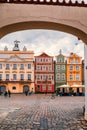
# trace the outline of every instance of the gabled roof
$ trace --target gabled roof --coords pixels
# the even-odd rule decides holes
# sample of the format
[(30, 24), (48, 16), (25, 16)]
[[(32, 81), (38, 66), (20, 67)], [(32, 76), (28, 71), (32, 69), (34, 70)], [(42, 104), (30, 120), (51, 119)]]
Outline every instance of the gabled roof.
[(74, 53), (71, 53), (70, 56), (66, 57), (69, 58), (76, 57), (83, 58)]
[(44, 52), (43, 53), (37, 56), (34, 57), (52, 57), (54, 56), (50, 56)]
[(58, 54), (60, 55), (56, 55), (55, 57), (60, 57), (61, 56), (66, 57), (62, 54)]

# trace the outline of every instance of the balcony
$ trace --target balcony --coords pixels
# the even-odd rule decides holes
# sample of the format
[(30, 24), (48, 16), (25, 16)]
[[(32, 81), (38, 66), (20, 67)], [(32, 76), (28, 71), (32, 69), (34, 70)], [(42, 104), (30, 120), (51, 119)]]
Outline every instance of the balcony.
[(17, 80), (13, 79), (9, 80), (10, 79), (6, 79), (4, 80), (0, 79), (0, 83), (6, 83), (4, 84), (13, 83), (18, 83), (23, 84), (28, 83), (32, 83), (32, 82), (31, 78), (30, 80), (26, 79), (27, 80), (23, 79)]
[(37, 81), (38, 84), (51, 84), (53, 82), (51, 81)]
[(13, 68), (13, 70), (17, 70), (17, 68)]

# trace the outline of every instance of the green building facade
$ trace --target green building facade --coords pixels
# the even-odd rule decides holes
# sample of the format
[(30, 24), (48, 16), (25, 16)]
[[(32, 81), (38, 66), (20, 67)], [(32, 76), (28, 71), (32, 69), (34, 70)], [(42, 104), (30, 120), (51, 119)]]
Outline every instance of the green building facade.
[(64, 54), (63, 56), (60, 49), (60, 54), (56, 56), (55, 57), (55, 70), (54, 68), (55, 72), (55, 89), (56, 91), (58, 87), (62, 85), (66, 84), (66, 62)]

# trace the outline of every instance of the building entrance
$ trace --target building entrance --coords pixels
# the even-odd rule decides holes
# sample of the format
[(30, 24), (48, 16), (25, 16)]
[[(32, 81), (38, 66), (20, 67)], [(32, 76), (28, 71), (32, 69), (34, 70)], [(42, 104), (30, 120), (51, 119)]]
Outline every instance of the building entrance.
[(6, 86), (0, 86), (0, 94), (4, 93), (6, 90)]
[(24, 85), (26, 86), (23, 86), (23, 92), (31, 90), (30, 89), (28, 85)]

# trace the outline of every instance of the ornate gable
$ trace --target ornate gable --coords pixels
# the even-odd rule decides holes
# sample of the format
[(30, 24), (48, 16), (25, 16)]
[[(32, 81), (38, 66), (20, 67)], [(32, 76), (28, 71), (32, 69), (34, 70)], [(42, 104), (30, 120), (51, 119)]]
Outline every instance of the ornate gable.
[(5, 61), (10, 62), (21, 62), (25, 61), (16, 55), (14, 55), (12, 56), (8, 59)]
[(43, 57), (52, 57), (48, 55), (47, 55), (44, 51), (41, 55), (38, 56)]

